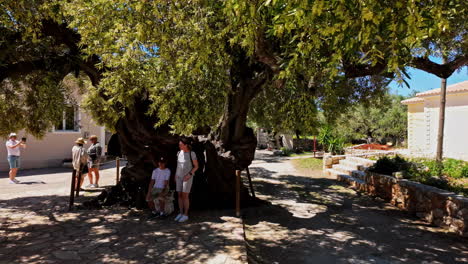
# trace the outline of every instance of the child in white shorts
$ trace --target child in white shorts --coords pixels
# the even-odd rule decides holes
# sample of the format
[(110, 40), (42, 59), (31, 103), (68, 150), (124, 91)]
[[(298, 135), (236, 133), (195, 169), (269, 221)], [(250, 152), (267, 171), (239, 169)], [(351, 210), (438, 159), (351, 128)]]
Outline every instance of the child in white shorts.
[[(148, 202), (151, 209), (153, 209), (153, 214), (157, 216), (163, 216), (165, 215), (164, 211), (165, 207), (165, 197), (167, 194), (169, 187), (168, 185), (171, 173), (170, 169), (166, 168), (166, 161), (162, 159), (158, 161), (158, 168), (153, 170), (151, 180), (149, 185), (146, 199)], [(159, 208), (155, 208), (155, 203), (156, 199), (159, 203)]]

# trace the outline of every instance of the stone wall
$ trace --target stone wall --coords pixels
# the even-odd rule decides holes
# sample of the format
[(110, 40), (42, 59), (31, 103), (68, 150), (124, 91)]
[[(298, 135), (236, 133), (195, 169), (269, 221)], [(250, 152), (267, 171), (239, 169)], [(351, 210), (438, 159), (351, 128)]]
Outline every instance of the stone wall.
[(324, 156), (323, 159), (323, 170), (329, 169), (333, 167), (333, 165), (338, 164), (339, 164), (339, 161), (344, 159), (347, 157), (343, 155), (339, 155), (337, 156)]
[(343, 175), (339, 175), (338, 180), (347, 182), (357, 188), (357, 189), (382, 198), (401, 209), (406, 210), (434, 225), (446, 228), (450, 231), (462, 236), (468, 237), (468, 198), (454, 193), (419, 183), (403, 179), (398, 179), (394, 177), (370, 172), (365, 172), (363, 176), (359, 180)]
[[(314, 143), (312, 139), (299, 139), (295, 138), (297, 139), (293, 139), (293, 145), (294, 149), (302, 148), (305, 151), (313, 151), (313, 145)], [(319, 148), (318, 143), (318, 141), (316, 146), (318, 151)]]

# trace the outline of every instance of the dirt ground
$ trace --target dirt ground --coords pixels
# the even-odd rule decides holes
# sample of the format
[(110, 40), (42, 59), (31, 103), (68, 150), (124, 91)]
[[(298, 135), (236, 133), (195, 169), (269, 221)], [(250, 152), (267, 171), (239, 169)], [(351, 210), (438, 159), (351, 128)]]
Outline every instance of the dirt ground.
[(249, 262), (254, 263), (468, 263), (468, 239), (445, 233), (442, 229), (429, 226), (416, 218), (380, 200), (356, 192), (331, 178), (326, 178), (321, 171), (313, 170), (297, 171), (289, 161), (260, 153), (258, 158), (250, 168), (253, 178), (257, 197), (265, 201), (263, 205), (245, 209), (245, 229)]

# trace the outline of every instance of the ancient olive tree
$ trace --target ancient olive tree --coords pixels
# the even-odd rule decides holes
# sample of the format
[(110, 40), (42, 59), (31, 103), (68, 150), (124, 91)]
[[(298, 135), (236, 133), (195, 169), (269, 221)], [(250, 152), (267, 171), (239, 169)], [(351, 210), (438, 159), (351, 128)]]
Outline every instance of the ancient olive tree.
[[(254, 157), (256, 142), (253, 131), (245, 125), (250, 108), (259, 114), (264, 108), (281, 117), (281, 126), (294, 128), (297, 122), (304, 122), (307, 127), (313, 126), (317, 107), (332, 115), (362, 98), (369, 98), (381, 93), (386, 78), (405, 78), (405, 67), (415, 67), (444, 76), (466, 64), (466, 29), (464, 19), (466, 8), (462, 1), (346, 1), (272, 0), (178, 1), (70, 0), (66, 1), (0, 0), (0, 31), (0, 80), (2, 84), (1, 101), (6, 103), (7, 87), (28, 94), (36, 90), (32, 84), (21, 86), (19, 82), (34, 74), (36, 82), (44, 83), (42, 93), (60, 94), (60, 81), (66, 74), (82, 72), (88, 76), (91, 84), (86, 92), (85, 106), (94, 113), (94, 118), (117, 132), (130, 164), (123, 172), (130, 185), (137, 186), (146, 181), (150, 165), (145, 161), (164, 154), (173, 157), (177, 150), (178, 135), (201, 135), (195, 147), (196, 152), (205, 154), (204, 173), (196, 176), (194, 197), (204, 197), (221, 203), (231, 201), (234, 194), (234, 170), (247, 167)], [(429, 61), (432, 45), (448, 30), (458, 31), (453, 40), (459, 51), (443, 66)], [(44, 122), (37, 130), (32, 123), (5, 122), (5, 130), (24, 128), (39, 135), (49, 126), (53, 117), (40, 114), (34, 118)], [(33, 109), (27, 103), (2, 108), (1, 117), (7, 118), (13, 109)], [(59, 112), (60, 104), (49, 105), (40, 99), (41, 107)]]

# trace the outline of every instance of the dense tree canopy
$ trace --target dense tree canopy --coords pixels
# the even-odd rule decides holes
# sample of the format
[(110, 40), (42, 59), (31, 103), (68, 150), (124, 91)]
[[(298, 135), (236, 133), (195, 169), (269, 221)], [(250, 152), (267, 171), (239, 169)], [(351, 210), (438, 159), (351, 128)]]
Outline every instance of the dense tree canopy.
[[(177, 1), (89, 1), (75, 0), (65, 1), (1, 0), (2, 78), (33, 74), (44, 83), (51, 79), (56, 83), (68, 72), (81, 70), (88, 74), (94, 84), (99, 86), (91, 89), (91, 100), (99, 100), (100, 109), (91, 109), (99, 113), (100, 120), (112, 125), (124, 108), (133, 106), (133, 96), (147, 96), (151, 101), (150, 112), (158, 116), (160, 125), (170, 121), (177, 132), (189, 133), (198, 126), (214, 126), (223, 112), (223, 103), (232, 86), (239, 85), (241, 76), (251, 80), (251, 85), (264, 87), (263, 94), (252, 102), (258, 113), (269, 107), (281, 117), (281, 125), (290, 127), (300, 121), (310, 128), (315, 122), (301, 116), (313, 116), (316, 106), (326, 110), (335, 110), (337, 104), (346, 106), (347, 102), (372, 96), (382, 91), (382, 85), (374, 85), (367, 76), (376, 75), (403, 78), (405, 66), (413, 66), (444, 77), (466, 63), (466, 20), (467, 8), (464, 1), (342, 1), (269, 0), (261, 1), (210, 1), (196, 0), (187, 5)], [(443, 66), (431, 62), (429, 56), (438, 53), (434, 46), (450, 39), (449, 62)], [(43, 130), (53, 116), (44, 114), (39, 118), (44, 121)], [(243, 65), (249, 65), (250, 76), (242, 76)], [(28, 109), (28, 105), (17, 105), (15, 110)], [(4, 128), (15, 129), (29, 125), (25, 124)], [(251, 99), (263, 89), (254, 89)], [(30, 128), (31, 132), (39, 132), (39, 128)]]

